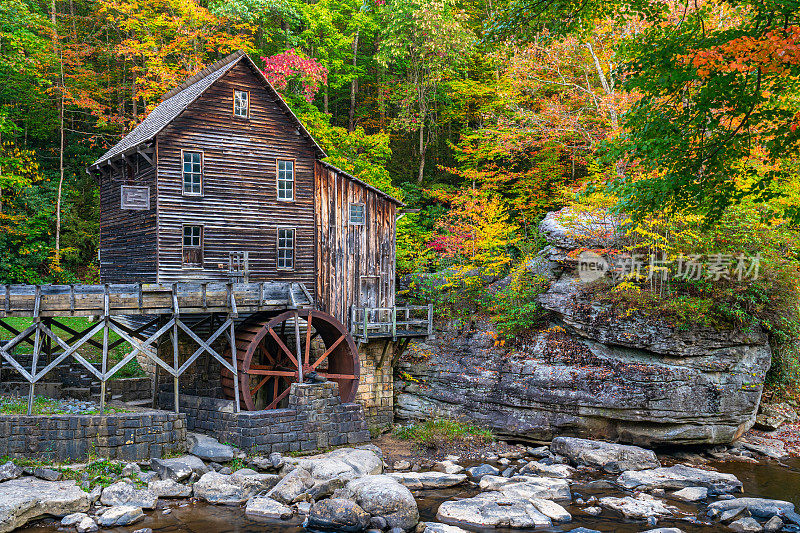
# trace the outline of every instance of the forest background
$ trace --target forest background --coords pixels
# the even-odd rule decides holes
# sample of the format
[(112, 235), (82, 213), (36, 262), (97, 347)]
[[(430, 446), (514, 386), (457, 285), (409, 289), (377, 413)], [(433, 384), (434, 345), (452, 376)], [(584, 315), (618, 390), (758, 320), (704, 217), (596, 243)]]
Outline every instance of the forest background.
[(92, 282), (97, 280), (98, 186), (84, 169), (147, 114), (169, 88), (236, 49), (247, 51), (330, 155), (328, 161), (402, 199), (409, 209), (398, 223), (398, 271), (411, 298), (434, 300), (443, 319), (463, 321), (478, 314), (492, 318), (500, 342), (514, 342), (548, 322), (536, 299), (548, 282), (530, 266), (545, 244), (537, 229), (545, 213), (567, 207), (573, 215), (612, 217), (621, 238), (613, 249), (594, 250), (607, 255), (639, 253), (673, 261), (679, 256), (760, 255), (760, 278), (749, 283), (704, 277), (654, 285), (652, 272), (590, 286), (599, 301), (668, 320), (677, 327), (762, 328), (770, 332), (775, 353), (771, 384), (796, 384), (800, 322), (798, 310), (800, 188), (798, 154), (800, 115), (800, 1), (529, 0), (0, 0), (0, 283)]

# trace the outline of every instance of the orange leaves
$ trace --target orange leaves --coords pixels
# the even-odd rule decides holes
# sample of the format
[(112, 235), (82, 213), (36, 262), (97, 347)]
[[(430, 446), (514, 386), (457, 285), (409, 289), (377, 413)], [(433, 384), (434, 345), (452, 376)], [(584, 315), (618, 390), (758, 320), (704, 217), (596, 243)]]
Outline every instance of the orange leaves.
[(707, 49), (697, 50), (683, 57), (684, 61), (690, 62), (697, 70), (699, 76), (706, 79), (717, 73), (748, 73), (760, 68), (765, 74), (782, 75), (789, 73), (789, 66), (800, 66), (800, 26), (795, 25), (784, 29), (773, 29), (757, 37), (745, 36), (730, 40), (726, 43)]

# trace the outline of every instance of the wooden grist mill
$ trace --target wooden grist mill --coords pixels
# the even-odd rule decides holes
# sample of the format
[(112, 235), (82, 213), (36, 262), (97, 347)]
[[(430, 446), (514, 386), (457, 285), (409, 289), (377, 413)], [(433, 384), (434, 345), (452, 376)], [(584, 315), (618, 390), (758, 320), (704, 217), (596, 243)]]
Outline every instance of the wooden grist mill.
[[(322, 160), (327, 156), (248, 56), (237, 51), (170, 90), (149, 116), (87, 169), (99, 181), (101, 196), (99, 257), (101, 285), (9, 286), (0, 292), (0, 329), (13, 335), (0, 343), (0, 357), (34, 389), (56, 362), (74, 359), (104, 385), (120, 369), (106, 360), (110, 344), (131, 346), (126, 361), (136, 358), (153, 379), (153, 401), (167, 387), (174, 396), (174, 409), (180, 409), (179, 395), (198, 394), (233, 400), (236, 410), (267, 410), (285, 406), (292, 383), (336, 382), (342, 402), (360, 401), (371, 416), (392, 417), (391, 361), (412, 337), (431, 336), (432, 308), (395, 305), (395, 231), (398, 200)], [(88, 329), (70, 332), (61, 319), (66, 316), (93, 317)], [(89, 361), (80, 354), (88, 344), (102, 351), (102, 362)], [(5, 317), (32, 317), (32, 326), (21, 330)], [(109, 342), (108, 332), (121, 337)]]

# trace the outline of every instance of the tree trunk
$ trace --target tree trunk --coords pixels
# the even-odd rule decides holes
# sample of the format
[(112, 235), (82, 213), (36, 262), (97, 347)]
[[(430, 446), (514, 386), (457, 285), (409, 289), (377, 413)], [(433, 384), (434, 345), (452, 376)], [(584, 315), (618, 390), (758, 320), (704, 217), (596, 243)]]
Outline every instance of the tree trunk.
[(356, 97), (358, 77), (355, 71), (357, 64), (357, 57), (360, 29), (356, 31), (353, 43), (353, 59), (352, 63), (354, 71), (353, 74), (353, 79), (351, 83), (349, 116), (348, 131), (351, 132), (355, 129), (355, 113)]
[(324, 90), (323, 97), (323, 111), (325, 114), (329, 114), (329, 92), (328, 94), (329, 85), (326, 83)]
[(419, 184), (423, 184), (425, 162), (426, 156), (426, 144), (424, 141), (424, 120), (420, 126), (419, 133), (419, 150), (420, 160), (419, 165), (418, 176), (417, 180)]
[(51, 0), (51, 21), (53, 25), (53, 41), (54, 53), (59, 59), (59, 92), (60, 96), (59, 115), (59, 132), (60, 138), (59, 161), (59, 180), (57, 194), (55, 240), (55, 260), (56, 264), (60, 263), (61, 213), (62, 196), (64, 177), (64, 142), (65, 138), (64, 125), (64, 81), (63, 58), (60, 48), (56, 15), (56, 0)]

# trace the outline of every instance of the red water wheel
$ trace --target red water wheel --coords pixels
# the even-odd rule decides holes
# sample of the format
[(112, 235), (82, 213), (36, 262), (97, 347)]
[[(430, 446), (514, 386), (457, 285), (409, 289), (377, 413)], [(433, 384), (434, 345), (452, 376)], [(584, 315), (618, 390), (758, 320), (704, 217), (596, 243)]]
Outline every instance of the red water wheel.
[[(248, 410), (264, 410), (284, 407), (292, 384), (315, 376), (338, 382), (342, 402), (354, 401), (358, 386), (360, 367), (357, 349), (350, 335), (336, 318), (324, 312), (308, 309), (286, 311), (272, 318), (248, 320), (236, 329), (236, 340), (241, 408)], [(222, 385), (225, 396), (230, 399), (234, 399), (234, 381), (229, 371), (222, 369)]]

